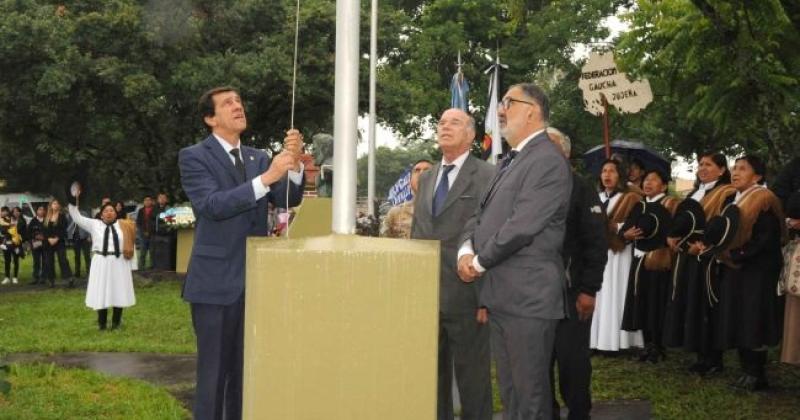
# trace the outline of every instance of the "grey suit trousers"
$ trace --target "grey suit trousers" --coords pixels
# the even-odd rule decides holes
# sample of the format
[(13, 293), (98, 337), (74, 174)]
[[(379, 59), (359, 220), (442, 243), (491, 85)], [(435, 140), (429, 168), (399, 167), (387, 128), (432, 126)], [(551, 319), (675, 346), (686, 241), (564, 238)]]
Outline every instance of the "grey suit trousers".
[(504, 407), (504, 420), (552, 420), (552, 393), (549, 381), (551, 359), (554, 346), (555, 334), (559, 320), (555, 319), (527, 318), (490, 313), (489, 317), (491, 330), (491, 352), (495, 359), (500, 394)]
[(452, 380), (454, 371), (460, 397), (462, 411), (461, 420), (492, 420), (492, 404), (490, 371), (489, 326), (478, 324), (474, 314), (449, 315), (440, 313), (438, 375), (437, 416), (438, 420), (454, 420)]

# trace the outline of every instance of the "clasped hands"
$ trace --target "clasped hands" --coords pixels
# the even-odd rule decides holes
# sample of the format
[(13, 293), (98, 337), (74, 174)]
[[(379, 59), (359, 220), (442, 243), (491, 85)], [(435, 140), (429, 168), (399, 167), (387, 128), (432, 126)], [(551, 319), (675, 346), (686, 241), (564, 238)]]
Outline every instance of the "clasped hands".
[(299, 171), (300, 167), (299, 162), (299, 158), (303, 148), (303, 136), (297, 129), (291, 129), (286, 132), (283, 150), (277, 155), (273, 157), (272, 161), (268, 169), (261, 176), (262, 183), (266, 186), (273, 184), (283, 178), (289, 170)]
[(468, 283), (474, 282), (477, 278), (481, 276), (481, 273), (476, 270), (472, 262), (473, 262), (474, 254), (465, 254), (460, 257), (457, 264), (457, 270), (459, 277), (463, 282)]

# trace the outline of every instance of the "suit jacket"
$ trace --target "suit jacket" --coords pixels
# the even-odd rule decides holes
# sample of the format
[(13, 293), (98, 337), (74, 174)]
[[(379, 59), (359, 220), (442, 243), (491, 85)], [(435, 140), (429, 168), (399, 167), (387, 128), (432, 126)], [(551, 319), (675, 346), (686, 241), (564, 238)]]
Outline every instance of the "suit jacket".
[(572, 174), (573, 184), (566, 226), (566, 232), (564, 242), (564, 257), (569, 276), (568, 281), (568, 287), (572, 292), (583, 293), (593, 296), (600, 290), (603, 280), (603, 274), (607, 260), (608, 241), (607, 236), (607, 218), (596, 191), (593, 186), (574, 172)]
[(558, 319), (563, 319), (566, 282), (562, 251), (568, 207), (572, 186), (572, 177), (568, 163), (557, 146), (542, 132), (530, 140), (507, 168), (498, 170), (478, 208), (473, 226), (467, 226), (463, 240), (471, 239), (481, 265), (488, 270), (480, 279), (480, 303), (491, 311), (513, 316)]
[(469, 223), (494, 173), (494, 166), (469, 155), (465, 161), (448, 193), (445, 203), (438, 217), (432, 215), (432, 205), (437, 175), (441, 168), (441, 162), (435, 169), (423, 173), (420, 178), (418, 195), (415, 199), (411, 239), (423, 239), (440, 240), (440, 280), (439, 306), (440, 312), (447, 314), (467, 314), (474, 315), (478, 305), (478, 291), (475, 284), (462, 282), (457, 275), (457, 253), (461, 243), (461, 236), (465, 225)]
[(270, 192), (257, 202), (251, 181), (269, 168), (270, 160), (264, 152), (247, 146), (240, 146), (246, 175), (242, 180), (229, 155), (212, 135), (202, 142), (182, 149), (179, 154), (179, 164), (183, 189), (191, 202), (196, 221), (193, 247), (183, 291), (183, 298), (189, 302), (225, 305), (233, 303), (244, 291), (245, 248), (247, 235), (267, 236), (267, 206), (268, 200), (281, 207), (285, 206), (286, 183), (290, 184), (290, 208), (301, 203), (303, 186), (289, 183), (286, 177), (270, 186)]

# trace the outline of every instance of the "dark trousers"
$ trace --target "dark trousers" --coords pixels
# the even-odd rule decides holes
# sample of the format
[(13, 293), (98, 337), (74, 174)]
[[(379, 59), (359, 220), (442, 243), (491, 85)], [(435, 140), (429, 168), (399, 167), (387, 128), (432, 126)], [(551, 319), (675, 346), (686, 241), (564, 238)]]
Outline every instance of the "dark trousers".
[(757, 377), (762, 378), (765, 376), (765, 367), (767, 358), (767, 354), (766, 350), (756, 350), (740, 348), (738, 350), (741, 368), (746, 374)]
[[(553, 364), (558, 363), (559, 389), (561, 396), (569, 410), (568, 419), (590, 419), (591, 404), (591, 352), (589, 347), (591, 324), (592, 320), (579, 321), (575, 307), (577, 294), (570, 292), (567, 302), (570, 318), (560, 320), (556, 329), (555, 346), (552, 360)], [(553, 418), (559, 418), (560, 407), (555, 397), (555, 382), (554, 367), (550, 369), (550, 382), (553, 395)]]
[(241, 419), (242, 413), (243, 344), (244, 294), (237, 301), (229, 305), (191, 303), (192, 320), (197, 340), (197, 383), (194, 401), (193, 414), (195, 420), (216, 419)]
[(461, 419), (468, 420), (492, 419), (492, 404), (490, 370), (489, 326), (480, 324), (476, 321), (475, 314), (447, 315), (440, 313), (438, 363), (438, 381), (437, 416), (439, 420), (450, 420), (454, 419), (452, 382), (454, 372), (460, 397), (462, 410)]
[(153, 268), (153, 257), (151, 249), (151, 241), (149, 237), (147, 238), (143, 237), (139, 239), (138, 256), (138, 266), (139, 270), (145, 270), (146, 268), (145, 264), (147, 260), (147, 255), (150, 254), (150, 259), (151, 263), (150, 268)]
[(554, 345), (556, 328), (559, 320), (554, 319), (526, 318), (492, 313), (490, 308), (489, 320), (491, 328), (491, 351), (496, 363), (497, 376), (501, 399), (505, 408), (504, 420), (550, 420), (552, 416), (552, 394), (548, 378)]
[(31, 253), (33, 260), (33, 279), (36, 281), (40, 280), (43, 276), (44, 258), (44, 246), (41, 246), (32, 250)]
[(44, 258), (44, 278), (53, 282), (55, 278), (55, 259), (58, 258), (60, 273), (62, 279), (67, 279), (72, 277), (72, 273), (66, 256), (66, 248), (62, 241), (59, 241), (55, 246), (45, 245)]
[[(19, 269), (19, 254), (16, 252), (22, 252), (12, 245), (9, 245), (8, 248), (3, 251), (4, 258), (5, 272), (5, 277), (10, 277), (17, 278)], [(13, 263), (13, 274), (11, 269)]]
[(169, 270), (171, 271), (175, 269), (175, 247), (176, 239), (171, 235), (164, 235), (156, 234), (150, 240), (152, 268), (158, 270)]
[(85, 264), (85, 271), (87, 276), (90, 268), (91, 254), (91, 242), (84, 239), (77, 239), (73, 241), (74, 257), (74, 263), (75, 267), (74, 276), (76, 277), (80, 277), (81, 267), (81, 256)]

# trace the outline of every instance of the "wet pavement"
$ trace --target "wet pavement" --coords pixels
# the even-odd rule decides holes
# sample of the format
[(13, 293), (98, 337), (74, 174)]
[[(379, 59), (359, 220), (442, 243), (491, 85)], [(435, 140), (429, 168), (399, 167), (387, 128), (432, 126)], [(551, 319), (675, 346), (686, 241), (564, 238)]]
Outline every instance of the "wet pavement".
[[(12, 363), (53, 363), (63, 367), (87, 369), (112, 376), (139, 379), (167, 389), (186, 409), (191, 410), (194, 393), (196, 358), (194, 354), (119, 353), (97, 352), (82, 352), (78, 353), (59, 353), (55, 354), (23, 353), (10, 354), (2, 361)], [(592, 418), (598, 420), (632, 419), (633, 420), (652, 418), (651, 407), (649, 401), (633, 400), (616, 400), (614, 401), (597, 401), (593, 403)], [(502, 413), (498, 413), (493, 416), (493, 420), (502, 420)], [(561, 418), (567, 418), (567, 409), (561, 409)], [(459, 401), (457, 393), (454, 393), (454, 401)]]

